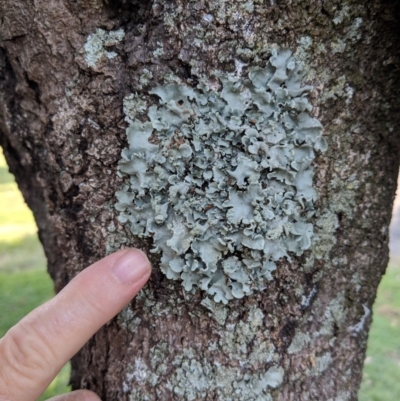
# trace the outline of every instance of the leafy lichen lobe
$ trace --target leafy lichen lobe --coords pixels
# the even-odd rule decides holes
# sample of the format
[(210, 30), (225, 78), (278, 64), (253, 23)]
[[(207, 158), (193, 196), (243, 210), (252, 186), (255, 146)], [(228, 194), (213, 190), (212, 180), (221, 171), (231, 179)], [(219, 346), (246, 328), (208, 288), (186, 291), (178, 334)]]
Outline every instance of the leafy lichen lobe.
[(123, 29), (118, 30), (109, 32), (99, 28), (96, 32), (88, 36), (87, 40), (84, 46), (85, 61), (89, 67), (95, 67), (99, 61), (103, 58), (112, 59), (116, 57), (117, 53), (113, 51), (106, 50), (106, 48), (116, 45), (122, 41), (125, 37), (125, 33)]
[(213, 297), (215, 301), (225, 303), (234, 298), (240, 298), (264, 287), (267, 280), (271, 280), (278, 260), (285, 257), (290, 259), (290, 253), (300, 255), (310, 247), (313, 230), (312, 220), (317, 192), (313, 187), (313, 160), (317, 151), (326, 149), (320, 122), (309, 114), (312, 108), (306, 96), (313, 87), (301, 85), (304, 72), (288, 50), (274, 50), (266, 68), (251, 68), (247, 78), (217, 75), (223, 87), (219, 90), (200, 82), (195, 89), (183, 83), (169, 83), (149, 91), (159, 98), (159, 103), (148, 108), (145, 102), (139, 100), (135, 108), (132, 94), (127, 99), (125, 110), (134, 110), (126, 116), (129, 123), (127, 131), (129, 147), (123, 150), (119, 166), (120, 173), (129, 177), (129, 182), (117, 193), (120, 221), (129, 224), (133, 234), (139, 237), (152, 238), (155, 252), (161, 252), (161, 270), (171, 279), (181, 279), (186, 292), (200, 288)]

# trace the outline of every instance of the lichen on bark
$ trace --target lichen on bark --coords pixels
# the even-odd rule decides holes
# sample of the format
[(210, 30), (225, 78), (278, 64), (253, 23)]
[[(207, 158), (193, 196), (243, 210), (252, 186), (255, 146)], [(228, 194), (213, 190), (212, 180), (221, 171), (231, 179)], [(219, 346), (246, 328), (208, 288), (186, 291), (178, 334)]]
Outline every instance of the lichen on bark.
[(302, 68), (287, 50), (274, 50), (265, 68), (250, 68), (248, 79), (216, 74), (222, 83), (220, 91), (212, 90), (206, 82), (194, 88), (183, 84), (171, 83), (153, 88), (148, 92), (161, 98), (159, 104), (147, 108), (145, 99), (130, 94), (126, 100), (128, 148), (122, 151), (119, 170), (126, 179), (123, 187), (116, 194), (120, 222), (127, 225), (135, 236), (152, 239), (154, 246), (152, 252), (161, 253), (161, 269), (169, 279), (181, 279), (186, 291), (193, 292), (198, 288), (213, 296), (215, 301), (225, 303), (263, 289), (275, 270), (277, 261), (292, 254), (299, 256), (310, 247), (313, 234), (314, 203), (319, 196), (312, 185), (314, 151), (327, 150), (320, 122), (308, 114), (312, 108), (306, 96), (313, 87), (302, 85)]
[[(124, 182), (116, 173), (121, 151), (126, 145), (123, 103), (131, 93), (143, 99), (151, 88), (178, 81), (195, 88), (201, 79), (209, 79), (216, 70), (241, 79), (247, 76), (251, 67), (265, 67), (272, 49), (293, 49), (295, 59), (303, 63), (306, 74), (305, 83), (315, 86), (310, 96), (314, 117), (322, 121), (329, 146), (327, 153), (316, 155), (314, 185), (320, 196), (315, 205), (319, 212), (314, 219), (314, 239), (310, 249), (290, 262), (282, 260), (265, 290), (223, 305), (204, 300), (200, 293), (189, 294), (160, 274), (158, 255), (150, 255), (154, 266), (153, 277), (144, 292), (119, 317), (98, 333), (73, 360), (72, 387), (94, 389), (104, 401), (138, 399), (138, 393), (152, 400), (176, 400), (183, 382), (187, 393), (200, 397), (191, 381), (190, 370), (220, 367), (220, 372), (236, 373), (241, 380), (225, 390), (215, 385), (201, 389), (201, 399), (212, 400), (229, 391), (241, 391), (260, 375), (282, 368), (284, 375), (278, 387), (264, 385), (262, 395), (275, 401), (306, 400), (356, 400), (370, 318), (364, 308), (370, 309), (387, 260), (387, 232), (398, 167), (399, 93), (398, 48), (396, 4), (383, 1), (277, 1), (179, 0), (146, 2), (121, 0), (111, 2), (43, 1), (30, 2), (3, 0), (0, 4), (2, 36), (0, 46), (0, 138), (7, 159), (38, 222), (41, 237), (57, 289), (62, 288), (78, 271), (111, 251), (124, 246), (137, 246), (150, 251), (151, 243), (134, 237), (118, 220), (114, 195)], [(105, 50), (118, 54), (114, 58), (101, 57), (93, 68), (85, 60), (85, 43), (99, 28), (106, 32), (124, 31), (125, 37)], [(142, 379), (144, 370), (157, 382), (157, 387)], [(218, 79), (209, 81), (213, 90), (220, 91)], [(158, 97), (149, 97), (146, 108), (158, 103)], [(247, 328), (263, 314), (261, 326)], [(131, 98), (124, 107), (141, 107)]]

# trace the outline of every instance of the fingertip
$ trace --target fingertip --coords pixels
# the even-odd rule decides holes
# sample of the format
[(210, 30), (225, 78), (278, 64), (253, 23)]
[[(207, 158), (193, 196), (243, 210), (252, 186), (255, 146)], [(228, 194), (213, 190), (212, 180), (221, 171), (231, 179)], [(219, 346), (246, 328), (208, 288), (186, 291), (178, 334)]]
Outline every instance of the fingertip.
[(151, 263), (146, 253), (140, 249), (138, 248), (129, 248), (129, 251), (132, 251), (138, 253), (148, 265), (148, 271), (151, 275), (152, 267)]
[(150, 277), (151, 271), (151, 265), (149, 260), (144, 252), (139, 249), (128, 249), (120, 255), (112, 265), (112, 272), (114, 277), (119, 284), (125, 285), (129, 285), (135, 282), (142, 281), (146, 281)]

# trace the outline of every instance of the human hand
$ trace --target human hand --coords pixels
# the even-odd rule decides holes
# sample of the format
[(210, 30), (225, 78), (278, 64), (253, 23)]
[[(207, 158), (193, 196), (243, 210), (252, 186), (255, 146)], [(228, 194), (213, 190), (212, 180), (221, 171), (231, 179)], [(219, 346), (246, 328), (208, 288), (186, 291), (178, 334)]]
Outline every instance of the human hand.
[[(0, 341), (0, 401), (34, 401), (41, 395), (55, 377), (59, 371), (90, 338), (96, 331), (125, 307), (146, 283), (151, 273), (150, 263), (144, 253), (138, 250), (126, 249), (117, 252), (95, 263), (80, 273), (57, 295), (51, 300), (36, 309), (20, 321), (17, 325), (10, 329)], [(99, 397), (91, 391), (80, 390), (56, 397), (50, 401), (100, 401)]]

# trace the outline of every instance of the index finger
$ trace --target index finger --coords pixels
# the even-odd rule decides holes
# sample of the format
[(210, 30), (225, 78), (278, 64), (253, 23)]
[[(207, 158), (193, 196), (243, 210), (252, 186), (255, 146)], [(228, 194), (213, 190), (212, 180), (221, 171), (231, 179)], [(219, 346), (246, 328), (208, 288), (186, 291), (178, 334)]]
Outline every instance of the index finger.
[(151, 271), (150, 263), (144, 253), (138, 250), (122, 250), (95, 263), (80, 273), (53, 299), (34, 310), (9, 331), (0, 341), (0, 400), (4, 398), (11, 401), (34, 401), (42, 394), (62, 367), (89, 339), (96, 331), (119, 312), (139, 291), (149, 278)]

